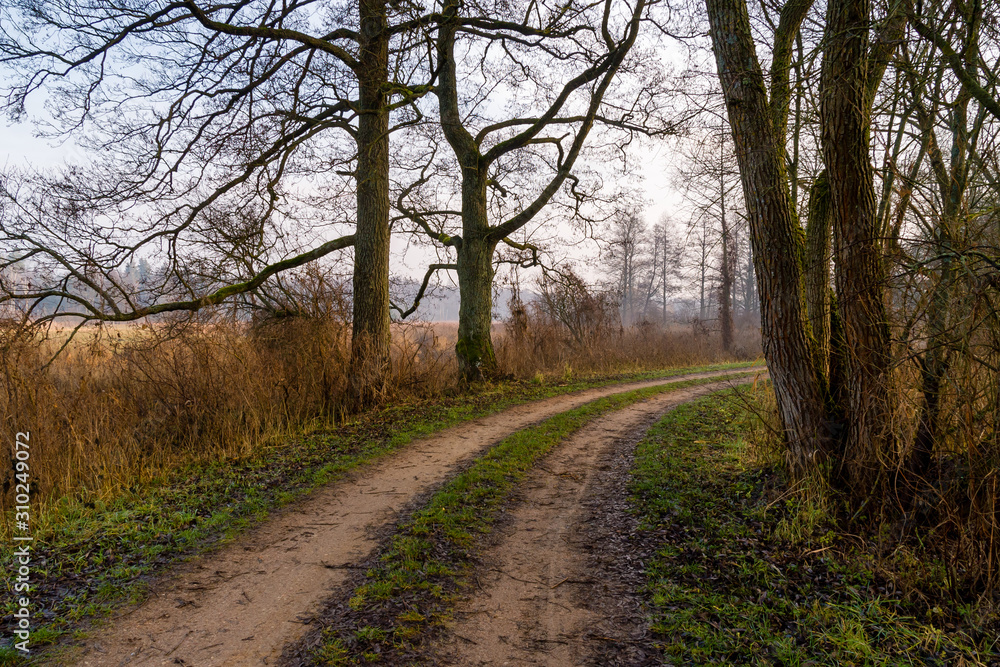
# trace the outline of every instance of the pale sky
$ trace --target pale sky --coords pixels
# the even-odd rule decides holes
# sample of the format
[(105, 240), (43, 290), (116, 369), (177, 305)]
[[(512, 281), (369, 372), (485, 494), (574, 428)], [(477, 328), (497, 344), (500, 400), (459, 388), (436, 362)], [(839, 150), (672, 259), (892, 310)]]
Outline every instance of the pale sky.
[[(43, 168), (57, 167), (68, 162), (75, 163), (85, 162), (88, 155), (69, 138), (59, 143), (52, 139), (35, 137), (30, 123), (11, 124), (5, 121), (3, 146), (0, 150), (0, 165), (10, 168), (33, 166)], [(684, 208), (683, 198), (670, 183), (670, 170), (672, 158), (672, 142), (667, 140), (645, 142), (642, 147), (635, 150), (637, 169), (635, 174), (643, 179), (646, 198), (653, 203), (645, 211), (646, 221), (651, 225), (656, 224), (664, 213), (672, 215), (677, 223), (677, 213)], [(432, 251), (409, 250), (403, 258), (400, 252), (406, 244), (405, 239), (397, 239), (393, 245), (401, 262), (394, 264), (394, 270), (397, 274), (408, 275), (418, 279), (422, 277), (427, 263), (435, 260)], [(567, 248), (567, 256), (575, 259), (588, 260), (596, 256), (597, 248), (594, 243), (585, 243), (573, 248)]]

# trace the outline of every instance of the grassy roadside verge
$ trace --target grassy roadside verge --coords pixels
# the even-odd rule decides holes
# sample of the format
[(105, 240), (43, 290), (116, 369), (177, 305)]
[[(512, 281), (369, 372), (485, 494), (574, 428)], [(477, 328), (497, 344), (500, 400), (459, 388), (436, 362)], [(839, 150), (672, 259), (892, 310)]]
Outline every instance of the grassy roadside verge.
[[(595, 378), (557, 385), (510, 383), (488, 386), (454, 398), (396, 406), (363, 415), (328, 432), (316, 432), (268, 447), (262, 447), (252, 456), (189, 466), (109, 500), (85, 494), (33, 509), (31, 581), (32, 623), (31, 646), (35, 651), (69, 633), (77, 634), (84, 620), (100, 617), (121, 604), (143, 598), (150, 577), (178, 559), (209, 549), (226, 541), (265, 518), (270, 511), (308, 493), (316, 487), (341, 478), (359, 466), (372, 461), (430, 433), (525, 402), (588, 388), (710, 370), (741, 367), (743, 363), (623, 376)], [(9, 631), (0, 636), (0, 664), (16, 664), (23, 659), (11, 648)], [(5, 630), (11, 626), (14, 599), (12, 578), (7, 578), (2, 610)], [(12, 540), (4, 540), (0, 547), (0, 560), (6, 564), (14, 560)]]
[[(657, 555), (648, 567), (647, 592), (653, 634), (667, 664), (874, 665), (1000, 665), (996, 637), (945, 618), (940, 609), (924, 609), (897, 592), (891, 584), (839, 545), (840, 536), (820, 521), (804, 526), (796, 503), (770, 502), (769, 488), (777, 486), (774, 472), (748, 463), (747, 444), (743, 439), (752, 419), (744, 401), (731, 391), (679, 407), (655, 426), (637, 448), (630, 491), (645, 539), (656, 540)], [(795, 533), (795, 543), (784, 539)]]
[(405, 662), (408, 656), (432, 630), (446, 622), (461, 591), (467, 587), (475, 566), (479, 538), (489, 532), (517, 486), (537, 460), (570, 435), (598, 417), (660, 393), (720, 380), (716, 378), (673, 383), (603, 398), (558, 415), (507, 437), (435, 493), (426, 505), (402, 523), (374, 567), (366, 573), (366, 580), (356, 589), (346, 608), (331, 609), (324, 619), (325, 627), (306, 660), (317, 664), (334, 665)]

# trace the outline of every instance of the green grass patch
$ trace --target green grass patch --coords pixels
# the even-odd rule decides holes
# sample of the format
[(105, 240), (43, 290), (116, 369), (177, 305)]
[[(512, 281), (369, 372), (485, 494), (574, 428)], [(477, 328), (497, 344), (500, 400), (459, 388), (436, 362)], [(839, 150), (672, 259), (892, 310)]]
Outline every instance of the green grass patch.
[(630, 491), (632, 507), (639, 518), (646, 539), (656, 540), (657, 555), (647, 568), (647, 594), (653, 633), (666, 665), (744, 664), (793, 665), (998, 665), (997, 638), (972, 626), (961, 627), (906, 600), (882, 576), (840, 547), (840, 536), (819, 507), (795, 502), (770, 502), (782, 484), (773, 469), (757, 467), (749, 458), (743, 435), (754, 428), (745, 401), (754, 400), (749, 389), (721, 393), (677, 408), (655, 426), (637, 448)]
[(481, 537), (490, 531), (513, 492), (534, 464), (557, 444), (598, 417), (663, 392), (714, 381), (709, 379), (674, 383), (606, 397), (558, 415), (507, 437), (435, 493), (426, 505), (401, 524), (377, 564), (366, 573), (366, 581), (356, 589), (345, 614), (341, 609), (328, 617), (319, 649), (311, 657), (319, 665), (354, 665), (400, 660), (427, 636), (427, 631), (447, 624), (455, 603), (469, 584), (476, 562), (476, 552)]
[[(310, 433), (260, 447), (248, 456), (187, 465), (109, 500), (85, 491), (32, 510), (32, 655), (89, 620), (100, 620), (117, 607), (141, 599), (151, 578), (176, 561), (221, 545), (267, 517), (270, 511), (422, 437), (472, 419), (493, 414), (514, 405), (594, 387), (668, 377), (695, 372), (740, 368), (751, 364), (722, 364), (712, 366), (590, 378), (556, 384), (513, 382), (480, 385), (461, 395), (434, 400), (399, 404), (367, 413), (330, 428), (314, 428)], [(25, 660), (11, 650), (11, 636), (7, 632), (0, 636), (0, 665), (52, 661), (51, 653)], [(0, 611), (2, 627), (9, 627), (14, 609), (13, 580), (7, 576)], [(0, 544), (0, 562), (12, 563), (14, 546), (8, 531)]]

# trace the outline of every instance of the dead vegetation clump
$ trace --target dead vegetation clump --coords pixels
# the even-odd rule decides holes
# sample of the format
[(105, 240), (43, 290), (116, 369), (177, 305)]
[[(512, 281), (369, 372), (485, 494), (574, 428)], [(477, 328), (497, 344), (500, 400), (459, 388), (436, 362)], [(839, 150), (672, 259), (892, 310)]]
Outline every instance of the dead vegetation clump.
[[(977, 600), (996, 610), (1000, 591), (1000, 382), (995, 369), (1000, 357), (1000, 340), (992, 329), (969, 332), (961, 347), (951, 355), (947, 377), (937, 396), (940, 403), (933, 450), (919, 469), (912, 465), (914, 445), (905, 448), (895, 463), (900, 473), (894, 477), (894, 492), (887, 508), (881, 508), (880, 550), (888, 559), (913, 568), (912, 581), (934, 586), (952, 600)], [(900, 419), (900, 431), (912, 436), (904, 441), (913, 443), (924, 408), (919, 394), (909, 390), (901, 412), (911, 415), (910, 420)], [(934, 567), (927, 567), (920, 552), (925, 549), (933, 555)]]
[[(801, 479), (792, 483), (784, 459), (785, 448), (773, 392), (756, 392), (746, 407), (756, 417), (745, 422), (748, 456), (752, 465), (783, 471), (770, 488), (770, 504), (787, 514), (776, 526), (775, 537), (806, 548), (819, 550), (868, 567), (929, 615), (928, 619), (945, 626), (995, 627), (1000, 606), (1000, 482), (1000, 448), (997, 441), (997, 379), (970, 372), (955, 373), (955, 382), (947, 392), (947, 437), (940, 441), (926, 475), (915, 481), (903, 467), (911, 450), (903, 448), (892, 461), (894, 491), (884, 503), (857, 503), (863, 492), (831, 486), (828, 479)], [(902, 441), (914, 435), (920, 395), (911, 382), (894, 420)], [(824, 470), (825, 475), (835, 475), (835, 470)]]

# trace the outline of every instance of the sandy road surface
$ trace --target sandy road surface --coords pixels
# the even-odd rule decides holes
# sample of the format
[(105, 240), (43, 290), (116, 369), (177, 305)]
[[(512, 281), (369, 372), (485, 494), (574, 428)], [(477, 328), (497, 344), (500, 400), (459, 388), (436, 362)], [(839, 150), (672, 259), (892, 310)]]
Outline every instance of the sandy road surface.
[(610, 573), (595, 570), (593, 561), (588, 562), (590, 532), (584, 522), (593, 510), (586, 501), (600, 490), (593, 488), (602, 466), (607, 465), (608, 453), (624, 444), (633, 447), (658, 417), (675, 406), (729, 386), (731, 382), (718, 382), (662, 394), (603, 417), (591, 423), (559, 445), (535, 466), (522, 486), (522, 502), (512, 511), (505, 532), (496, 545), (481, 556), (488, 570), (480, 578), (480, 590), (456, 610), (456, 623), (438, 647), (430, 649), (437, 663), (464, 665), (525, 665), (572, 666), (592, 664), (594, 642), (610, 641), (605, 621), (620, 603)]
[(95, 632), (81, 652), (71, 658), (77, 665), (249, 665), (276, 664), (284, 645), (299, 638), (306, 628), (300, 619), (316, 611), (331, 589), (347, 578), (346, 566), (362, 558), (378, 545), (374, 530), (394, 519), (410, 500), (445, 481), (458, 466), (514, 431), (601, 397), (638, 388), (693, 379), (717, 377), (759, 368), (694, 374), (588, 390), (511, 408), (503, 413), (465, 423), (416, 442), (373, 465), (362, 468), (349, 479), (318, 490), (309, 497), (278, 512), (261, 525), (220, 550), (182, 565), (156, 586), (147, 602), (120, 614), (105, 628)]

